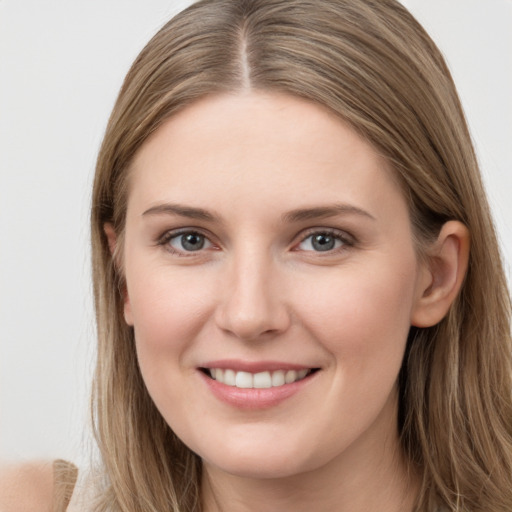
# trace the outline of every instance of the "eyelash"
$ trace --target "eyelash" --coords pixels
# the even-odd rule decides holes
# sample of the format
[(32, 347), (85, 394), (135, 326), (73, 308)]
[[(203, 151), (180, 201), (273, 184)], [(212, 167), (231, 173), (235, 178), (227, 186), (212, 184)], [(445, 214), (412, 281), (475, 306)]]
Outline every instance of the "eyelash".
[(299, 243), (294, 246), (297, 247), (304, 243), (308, 239), (316, 235), (321, 235), (325, 237), (329, 237), (341, 242), (341, 247), (325, 250), (327, 251), (303, 251), (306, 252), (313, 252), (322, 255), (323, 252), (325, 256), (336, 254), (356, 245), (354, 237), (343, 231), (330, 228), (322, 229), (314, 228), (306, 232), (305, 236), (302, 237)]
[(185, 229), (174, 231), (168, 231), (163, 234), (157, 241), (157, 245), (164, 247), (167, 251), (174, 255), (181, 257), (189, 257), (194, 255), (194, 253), (199, 253), (203, 252), (203, 247), (196, 251), (177, 250), (171, 246), (170, 242), (174, 239), (186, 235), (193, 235), (201, 237), (212, 245), (215, 245), (211, 241), (207, 235), (196, 229), (189, 229)]
[[(320, 229), (322, 228), (314, 228), (307, 231), (305, 235), (301, 237), (300, 241), (294, 245), (292, 250), (297, 252), (301, 249), (296, 248), (315, 235), (333, 238), (336, 241), (341, 242), (341, 246), (321, 251), (308, 250), (302, 252), (311, 253), (315, 253), (321, 256), (323, 252), (325, 256), (336, 254), (354, 246), (356, 242), (353, 236), (343, 231), (330, 228)], [(166, 231), (157, 241), (157, 245), (164, 247), (169, 252), (180, 257), (191, 257), (195, 253), (199, 254), (203, 252), (204, 248), (202, 247), (196, 251), (177, 250), (170, 245), (170, 241), (184, 235), (193, 235), (201, 237), (212, 246), (216, 247), (207, 235), (196, 229), (189, 228), (175, 231)]]

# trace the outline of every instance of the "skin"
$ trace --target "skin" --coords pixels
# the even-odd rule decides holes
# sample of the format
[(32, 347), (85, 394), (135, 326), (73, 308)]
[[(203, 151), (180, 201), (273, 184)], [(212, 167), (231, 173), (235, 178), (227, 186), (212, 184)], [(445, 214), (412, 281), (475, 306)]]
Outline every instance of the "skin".
[(52, 462), (34, 461), (32, 462), (14, 465), (5, 465), (0, 468), (0, 512), (50, 512), (52, 503), (53, 491), (53, 471)]
[[(459, 223), (446, 224), (428, 259), (420, 259), (414, 246), (406, 201), (385, 160), (347, 125), (316, 104), (284, 95), (249, 92), (216, 96), (200, 100), (163, 124), (138, 152), (132, 166), (122, 258), (126, 281), (125, 320), (134, 327), (139, 364), (149, 393), (171, 428), (204, 462), (203, 502), (206, 511), (407, 511), (412, 509), (418, 480), (401, 455), (397, 432), (397, 381), (410, 325), (429, 326), (443, 318), (462, 281), (468, 249), (467, 234)], [(211, 393), (199, 368), (209, 362), (227, 358), (248, 362), (281, 361), (319, 369), (296, 394), (272, 407), (248, 410), (221, 401)], [(183, 247), (182, 230), (204, 235), (204, 248), (192, 252)], [(318, 251), (310, 236), (328, 233), (336, 241), (333, 250)], [(110, 225), (104, 227), (114, 250), (117, 238)]]

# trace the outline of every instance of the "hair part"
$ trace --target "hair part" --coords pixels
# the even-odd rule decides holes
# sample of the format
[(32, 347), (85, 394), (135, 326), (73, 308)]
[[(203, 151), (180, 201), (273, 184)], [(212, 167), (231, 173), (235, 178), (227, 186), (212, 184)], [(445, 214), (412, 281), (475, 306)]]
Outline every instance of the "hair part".
[(512, 431), (510, 303), (496, 237), (465, 118), (449, 71), (439, 50), (415, 19), (396, 0), (201, 0), (182, 12), (160, 30), (138, 56), (126, 78), (109, 121), (97, 164), (91, 216), (94, 290), (99, 343), (93, 402), (94, 424), (108, 480), (98, 511), (199, 511), (200, 459), (180, 442), (158, 412), (145, 387), (137, 363), (132, 330), (123, 319), (124, 279), (110, 252), (104, 231), (104, 223), (112, 223), (120, 241), (124, 230), (131, 160), (143, 144), (170, 116), (206, 95), (260, 91), (289, 94), (322, 104), (348, 123), (387, 159), (394, 170), (408, 202), (415, 239), (420, 253), (435, 239), (443, 223), (451, 219), (462, 221), (469, 229), (472, 242), (468, 272), (459, 296), (444, 320), (432, 328), (412, 328), (400, 376), (399, 428), (404, 453), (423, 475), (416, 511), (427, 511), (442, 503), (449, 511), (500, 512), (512, 510)]

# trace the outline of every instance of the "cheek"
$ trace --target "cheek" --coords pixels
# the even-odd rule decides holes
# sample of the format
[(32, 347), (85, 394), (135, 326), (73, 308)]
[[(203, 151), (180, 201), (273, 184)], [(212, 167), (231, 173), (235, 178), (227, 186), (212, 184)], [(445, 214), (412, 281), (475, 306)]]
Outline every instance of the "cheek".
[[(156, 267), (141, 273), (126, 273), (133, 278), (127, 281), (127, 286), (130, 310), (133, 322), (138, 363), (147, 389), (155, 404), (169, 424), (180, 424), (185, 414), (181, 406), (185, 405), (182, 400), (182, 396), (193, 396), (188, 379), (184, 378), (194, 371), (186, 364), (187, 356), (194, 350), (195, 342), (209, 315), (208, 310), (210, 302), (206, 297), (206, 287), (196, 279), (191, 279), (186, 272), (174, 272), (168, 268)], [(188, 401), (186, 407), (192, 407), (192, 401)]]
[(410, 326), (410, 316), (414, 298), (415, 266), (414, 257), (402, 262), (374, 267), (365, 266), (343, 269), (323, 288), (308, 287), (303, 296), (307, 298), (302, 305), (304, 325), (319, 339), (328, 351), (335, 355), (336, 363), (346, 366), (350, 371), (363, 370), (379, 372), (388, 368), (388, 361), (394, 367), (400, 364)]
[[(207, 280), (200, 281), (191, 277), (187, 271), (175, 272), (168, 268), (156, 266), (151, 269), (147, 264), (144, 272), (130, 272), (131, 267), (127, 265), (127, 301), (124, 312), (128, 311), (135, 333), (138, 354), (141, 367), (154, 363), (158, 368), (158, 362), (165, 360), (179, 360), (202, 328), (209, 315), (210, 304)], [(132, 267), (144, 268), (133, 261)]]
[[(358, 271), (355, 267), (346, 272), (340, 272), (340, 277), (321, 289), (311, 288), (303, 295), (309, 299), (302, 304), (303, 325), (330, 355), (334, 370), (329, 392), (318, 407), (323, 411), (317, 417), (327, 418), (324, 433), (326, 439), (330, 439), (333, 446), (344, 447), (357, 438), (386, 411), (388, 426), (393, 424), (396, 412), (395, 394), (397, 378), (402, 362), (410, 325), (410, 312), (414, 293), (414, 265), (405, 268), (387, 267), (387, 272)], [(319, 456), (328, 456), (327, 452), (319, 451)]]

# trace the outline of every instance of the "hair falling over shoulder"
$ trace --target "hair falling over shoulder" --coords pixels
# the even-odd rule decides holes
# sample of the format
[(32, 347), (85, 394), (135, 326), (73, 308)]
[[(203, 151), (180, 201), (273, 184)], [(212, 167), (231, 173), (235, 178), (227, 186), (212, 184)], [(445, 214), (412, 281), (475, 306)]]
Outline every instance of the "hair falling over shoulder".
[[(125, 218), (131, 160), (147, 138), (174, 113), (205, 95), (249, 89), (281, 92), (311, 100), (330, 109), (366, 139), (390, 162), (407, 198), (418, 251), (436, 237), (443, 223), (454, 218), (464, 223), (472, 236), (469, 268), (459, 296), (446, 317), (433, 328), (412, 328), (400, 376), (399, 430), (404, 453), (423, 476), (415, 512), (429, 512), (440, 507), (452, 512), (510, 512), (512, 508), (512, 428), (511, 303), (494, 230), (467, 124), (449, 71), (439, 50), (416, 20), (396, 0), (200, 0), (166, 24), (141, 52), (128, 73), (112, 113), (97, 162), (91, 217), (95, 305), (99, 343), (93, 395), (93, 418), (107, 483), (100, 496), (96, 511), (123, 512), (200, 512), (201, 460), (180, 442), (160, 415), (147, 392), (137, 364), (133, 332), (123, 320), (123, 282), (121, 243)], [(110, 221), (119, 235), (117, 248), (112, 257), (103, 228)]]

